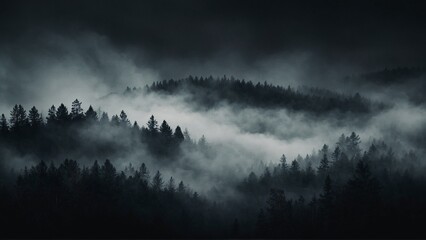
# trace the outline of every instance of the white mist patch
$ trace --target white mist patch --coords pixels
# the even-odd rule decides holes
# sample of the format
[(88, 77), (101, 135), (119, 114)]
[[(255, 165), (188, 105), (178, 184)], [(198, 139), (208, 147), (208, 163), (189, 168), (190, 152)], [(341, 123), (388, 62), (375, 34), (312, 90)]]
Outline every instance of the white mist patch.
[[(124, 154), (118, 159), (111, 159), (120, 169), (130, 162), (137, 166), (144, 160), (150, 168), (152, 175), (159, 168), (165, 176), (173, 176), (178, 180), (183, 180), (196, 189), (225, 188), (235, 181), (247, 176), (249, 170), (260, 162), (276, 164), (284, 153), (290, 162), (299, 154), (304, 156), (327, 144), (333, 149), (340, 134), (349, 134), (353, 131), (360, 135), (365, 147), (373, 139), (383, 139), (389, 142), (399, 141), (403, 147), (416, 149), (409, 138), (425, 132), (426, 118), (426, 109), (422, 106), (412, 106), (407, 103), (397, 104), (388, 110), (374, 114), (361, 122), (347, 117), (342, 120), (340, 115), (328, 115), (324, 117), (313, 117), (302, 112), (295, 113), (280, 109), (264, 109), (249, 107), (239, 107), (223, 104), (206, 111), (198, 111), (185, 101), (185, 96), (171, 96), (152, 94), (132, 97), (121, 95), (127, 86), (142, 87), (146, 84), (159, 80), (160, 73), (136, 63), (135, 58), (131, 53), (114, 49), (106, 39), (95, 34), (87, 33), (77, 38), (71, 39), (51, 35), (42, 37), (44, 43), (39, 46), (20, 50), (15, 45), (2, 47), (4, 54), (0, 55), (0, 76), (1, 80), (0, 93), (0, 110), (7, 115), (14, 104), (23, 104), (27, 110), (34, 105), (46, 116), (47, 109), (53, 104), (57, 106), (62, 102), (69, 108), (72, 101), (78, 97), (86, 111), (89, 105), (108, 113), (110, 117), (124, 110), (132, 122), (137, 121), (140, 125), (145, 125), (151, 115), (155, 116), (159, 124), (165, 119), (173, 129), (178, 125), (183, 129), (188, 128), (194, 141), (205, 135), (215, 156), (208, 158), (196, 153), (185, 153), (187, 160), (178, 162), (168, 167), (160, 167), (153, 159), (149, 159), (144, 149)], [(292, 61), (281, 61), (280, 57), (258, 63), (254, 70), (238, 72), (247, 80), (270, 80), (282, 84), (281, 79), (287, 83), (299, 83), (299, 79), (305, 79), (313, 71), (302, 72), (306, 64), (313, 65), (310, 54), (306, 53), (299, 56), (290, 57)], [(233, 72), (235, 69), (221, 69), (205, 63), (207, 67), (213, 71)], [(91, 136), (98, 134), (101, 139), (111, 133), (88, 131)], [(18, 55), (26, 55), (25, 61), (20, 59)], [(201, 74), (205, 72), (200, 70), (193, 74)], [(123, 145), (128, 142), (123, 138)]]
[(44, 114), (53, 103), (57, 107), (61, 102), (68, 106), (76, 98), (85, 103), (94, 103), (95, 100), (112, 92), (121, 91), (127, 86), (142, 85), (158, 80), (158, 75), (155, 71), (136, 65), (131, 54), (114, 49), (106, 38), (93, 33), (85, 33), (73, 38), (68, 38), (58, 35), (47, 34), (35, 39), (37, 46), (27, 45), (23, 48), (19, 47), (19, 43), (0, 46), (0, 79), (1, 83), (0, 92), (0, 110), (4, 112), (15, 104), (21, 104), (27, 108), (37, 106)]

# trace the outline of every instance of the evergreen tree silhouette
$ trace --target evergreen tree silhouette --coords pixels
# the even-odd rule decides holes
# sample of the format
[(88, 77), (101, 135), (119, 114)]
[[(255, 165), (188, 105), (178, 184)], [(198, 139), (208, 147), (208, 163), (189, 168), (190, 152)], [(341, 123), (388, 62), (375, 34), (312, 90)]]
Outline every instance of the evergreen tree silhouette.
[(88, 109), (85, 113), (85, 119), (89, 121), (90, 122), (96, 122), (98, 121), (98, 117), (96, 112), (94, 111), (92, 106), (90, 105)]
[(110, 121), (107, 113), (105, 112), (103, 112), (101, 117), (100, 119), (100, 123), (103, 125), (108, 125), (106, 124), (110, 123)]
[(174, 177), (170, 177), (170, 178), (167, 185), (166, 190), (170, 193), (175, 193), (176, 189), (175, 182), (173, 178)]
[(146, 166), (145, 163), (142, 163), (140, 169), (139, 167), (139, 171), (141, 179), (143, 185), (147, 187), (149, 183), (150, 179), (150, 176), (149, 171)]
[(11, 112), (10, 123), (10, 130), (13, 132), (21, 132), (25, 130), (28, 126), (29, 124), (26, 112), (22, 105), (15, 105), (12, 110)]
[(286, 154), (282, 154), (281, 158), (280, 159), (281, 168), (283, 173), (285, 173), (288, 169), (287, 159), (285, 155)]
[(2, 136), (6, 136), (8, 134), (9, 130), (9, 125), (4, 114), (2, 114), (0, 120), (0, 135)]
[(158, 132), (158, 124), (153, 115), (152, 115), (149, 120), (147, 124), (147, 128), (148, 132), (151, 136), (156, 136)]
[(327, 174), (329, 170), (330, 166), (329, 165), (329, 161), (327, 156), (328, 155), (324, 153), (322, 158), (320, 162), (320, 166), (318, 168), (318, 174), (320, 177), (320, 178), (324, 179), (324, 178)]
[(56, 114), (56, 118), (59, 124), (65, 125), (69, 122), (70, 118), (70, 116), (66, 107), (64, 104), (61, 104), (58, 108)]
[(164, 182), (162, 178), (161, 172), (157, 171), (152, 180), (152, 187), (154, 191), (158, 191), (157, 192), (162, 190)]
[(178, 142), (179, 143), (183, 142), (185, 139), (180, 127), (178, 126), (177, 126), (173, 135), (174, 136), (174, 140), (175, 138)]
[(186, 192), (186, 188), (183, 182), (184, 181), (180, 181), (179, 185), (178, 186), (177, 192), (182, 195), (183, 194)]
[(113, 115), (111, 118), (111, 124), (112, 126), (116, 126), (116, 127), (120, 126), (121, 122), (120, 123), (120, 119), (117, 115)]
[(164, 120), (161, 125), (160, 127), (160, 131), (161, 135), (164, 139), (171, 139), (173, 135), (173, 133), (171, 127), (167, 124), (168, 123)]
[(130, 125), (130, 121), (129, 121), (126, 113), (122, 110), (120, 114), (120, 121), (119, 121), (121, 126), (125, 127), (129, 127)]
[(72, 106), (70, 116), (72, 120), (78, 121), (82, 119), (83, 119), (84, 115), (83, 114), (83, 110), (81, 106), (82, 102), (81, 102), (77, 99), (76, 99), (72, 102)]
[(57, 113), (56, 109), (54, 105), (53, 105), (49, 108), (48, 112), (48, 116), (46, 117), (47, 123), (47, 124), (51, 126), (55, 124), (57, 121), (57, 116), (56, 118)]
[(40, 128), (43, 124), (44, 123), (43, 120), (42, 116), (40, 115), (37, 109), (36, 109), (34, 105), (30, 110), (28, 116), (30, 126), (34, 129), (36, 129)]

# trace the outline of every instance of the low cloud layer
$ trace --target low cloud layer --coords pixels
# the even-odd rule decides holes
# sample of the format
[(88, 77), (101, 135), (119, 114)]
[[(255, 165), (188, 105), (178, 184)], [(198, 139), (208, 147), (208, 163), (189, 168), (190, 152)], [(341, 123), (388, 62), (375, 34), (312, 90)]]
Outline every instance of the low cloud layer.
[[(389, 94), (377, 94), (373, 91), (367, 92), (367, 96), (376, 96), (376, 100), (392, 103), (392, 107), (362, 119), (330, 115), (326, 117), (314, 118), (305, 113), (290, 113), (284, 109), (275, 110), (254, 108), (235, 109), (233, 106), (225, 105), (206, 111), (197, 111), (183, 101), (183, 96), (141, 95), (134, 97), (126, 97), (121, 94), (127, 85), (139, 87), (161, 80), (164, 76), (173, 77), (170, 73), (176, 73), (176, 79), (188, 75), (221, 76), (225, 74), (254, 81), (266, 81), (285, 86), (289, 84), (295, 87), (303, 85), (323, 87), (333, 90), (351, 92), (364, 91), (366, 87), (346, 89), (339, 79), (346, 73), (361, 70), (356, 66), (337, 65), (324, 72), (319, 57), (308, 51), (294, 52), (286, 54), (280, 54), (248, 64), (232, 53), (223, 55), (224, 59), (215, 57), (208, 61), (176, 61), (172, 59), (157, 61), (158, 69), (144, 63), (149, 60), (140, 50), (122, 49), (114, 47), (109, 38), (92, 32), (87, 32), (71, 38), (55, 34), (47, 34), (34, 38), (34, 44), (1, 43), (0, 68), (0, 112), (8, 114), (14, 104), (22, 104), (28, 109), (34, 105), (40, 109), (45, 116), (50, 105), (64, 103), (69, 107), (71, 102), (77, 98), (83, 102), (83, 108), (87, 109), (90, 104), (97, 110), (105, 111), (112, 115), (124, 110), (132, 121), (138, 121), (139, 125), (144, 125), (152, 114), (161, 122), (164, 118), (173, 127), (178, 125), (189, 130), (193, 138), (197, 140), (204, 134), (216, 155), (207, 161), (201, 156), (190, 156), (194, 168), (190, 171), (178, 164), (170, 168), (162, 169), (166, 176), (175, 176), (193, 185), (195, 189), (225, 186), (230, 181), (239, 179), (260, 163), (278, 162), (280, 157), (284, 152), (291, 161), (299, 154), (303, 156), (319, 149), (325, 143), (333, 147), (341, 133), (350, 134), (353, 130), (360, 135), (365, 146), (374, 139), (384, 140), (399, 150), (417, 150), (421, 155), (425, 149), (421, 136), (426, 130), (426, 111), (423, 105), (413, 105), (404, 98), (393, 99)], [(130, 162), (137, 164), (144, 156), (145, 152), (141, 150), (113, 160), (121, 169)], [(153, 171), (161, 166), (147, 160)], [(32, 160), (17, 159), (19, 165)], [(200, 172), (192, 171), (197, 168)]]

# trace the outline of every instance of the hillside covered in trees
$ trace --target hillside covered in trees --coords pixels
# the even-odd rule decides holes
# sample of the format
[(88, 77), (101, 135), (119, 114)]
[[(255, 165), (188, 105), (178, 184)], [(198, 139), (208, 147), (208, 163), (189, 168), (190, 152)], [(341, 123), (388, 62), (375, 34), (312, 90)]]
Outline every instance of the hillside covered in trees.
[[(188, 159), (193, 157), (198, 161), (212, 161), (215, 154), (215, 147), (209, 144), (204, 136), (198, 141), (192, 140), (188, 131), (184, 131), (178, 126), (173, 130), (164, 119), (160, 125), (152, 115), (145, 125), (132, 124), (124, 111), (109, 118), (107, 113), (97, 113), (91, 106), (84, 112), (80, 101), (74, 100), (70, 112), (63, 103), (57, 108), (53, 105), (44, 118), (34, 106), (28, 112), (20, 105), (15, 105), (8, 117), (2, 113), (0, 121), (1, 162), (0, 195), (1, 223), (3, 227), (3, 236), (18, 237), (173, 237), (244, 238), (355, 237), (425, 237), (426, 233), (422, 225), (426, 216), (426, 179), (423, 174), (426, 169), (414, 151), (396, 152), (383, 141), (373, 141), (366, 150), (361, 147), (361, 138), (353, 132), (347, 136), (343, 134), (332, 147), (324, 144), (320, 150), (291, 160), (283, 153), (279, 163), (264, 165), (246, 175), (237, 176), (238, 181), (227, 183), (233, 195), (225, 194), (225, 189), (216, 189), (216, 195), (200, 194), (190, 186), (197, 182), (184, 182), (175, 176), (165, 175), (159, 169), (183, 168), (193, 172), (203, 171)], [(120, 162), (113, 160), (134, 151), (142, 151), (134, 165), (119, 166)], [(154, 169), (147, 167), (146, 161), (155, 162)], [(16, 159), (25, 159), (20, 164), (16, 164)]]
[(365, 114), (385, 108), (383, 104), (373, 102), (363, 97), (358, 93), (351, 96), (323, 90), (310, 88), (306, 88), (301, 91), (294, 89), (289, 86), (287, 88), (280, 86), (269, 84), (265, 81), (264, 84), (232, 78), (225, 77), (220, 78), (206, 77), (194, 77), (190, 76), (187, 78), (176, 80), (171, 79), (153, 83), (143, 89), (139, 88), (127, 88), (125, 94), (129, 95), (141, 93), (148, 93), (152, 92), (159, 93), (177, 95), (185, 95), (187, 102), (196, 106), (209, 109), (222, 104), (233, 104), (239, 106), (246, 106), (264, 108), (271, 108), (275, 109), (280, 108), (287, 109), (291, 111), (304, 111), (319, 115), (329, 113), (348, 113)]

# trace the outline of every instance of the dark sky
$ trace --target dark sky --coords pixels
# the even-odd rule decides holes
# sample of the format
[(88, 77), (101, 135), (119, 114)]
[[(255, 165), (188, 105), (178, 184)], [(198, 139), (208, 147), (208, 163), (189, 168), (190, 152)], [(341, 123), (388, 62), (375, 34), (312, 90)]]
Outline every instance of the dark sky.
[(192, 1), (188, 0), (178, 1), (86, 1), (3, 1), (0, 8), (0, 44), (21, 41), (25, 44), (32, 44), (27, 40), (48, 33), (60, 34), (71, 38), (83, 32), (93, 32), (107, 37), (114, 47), (121, 49), (132, 49), (143, 52), (151, 64), (168, 59), (176, 61), (206, 60), (229, 53), (243, 60), (246, 64), (280, 54), (288, 54), (300, 51), (308, 51), (316, 55), (322, 61), (330, 64), (342, 62), (372, 69), (384, 67), (403, 66), (423, 66), (426, 58), (426, 10), (424, 1), (268, 1)]

